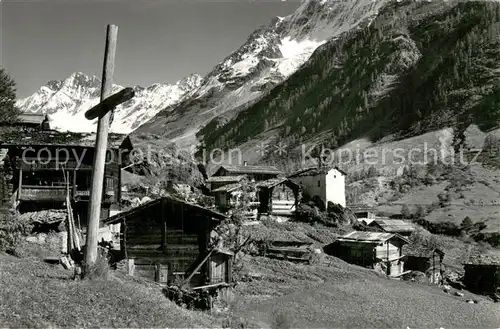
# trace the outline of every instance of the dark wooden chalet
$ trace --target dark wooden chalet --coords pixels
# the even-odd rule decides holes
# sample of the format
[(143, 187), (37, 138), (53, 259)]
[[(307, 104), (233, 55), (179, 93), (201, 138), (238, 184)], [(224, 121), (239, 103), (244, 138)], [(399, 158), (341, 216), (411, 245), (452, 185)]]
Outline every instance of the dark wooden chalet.
[(257, 181), (261, 181), (277, 177), (283, 175), (284, 173), (273, 166), (262, 166), (246, 165), (241, 166), (231, 165), (221, 165), (217, 170), (212, 177), (223, 176), (238, 176), (245, 175), (251, 180)]
[(495, 295), (500, 296), (500, 257), (498, 256), (481, 255), (473, 258), (464, 264), (465, 273), (463, 281), (468, 290), (477, 293), (488, 295)]
[(379, 267), (384, 270), (387, 275), (397, 276), (403, 273), (404, 260), (403, 251), (403, 245), (410, 243), (407, 239), (397, 234), (387, 233), (354, 231), (339, 238), (334, 242), (324, 248), (326, 253), (344, 260), (350, 263), (366, 267), (373, 268)]
[(445, 253), (441, 250), (437, 248), (427, 248), (413, 244), (409, 244), (404, 246), (403, 250), (404, 254), (404, 271), (417, 271), (425, 273), (429, 278), (430, 276), (431, 283), (438, 284), (442, 279), (444, 274), (443, 261)]
[[(180, 280), (186, 280), (190, 287), (196, 287), (224, 282), (231, 282), (231, 254), (211, 246), (210, 233), (220, 222), (226, 219), (226, 215), (171, 197), (164, 197), (110, 217), (102, 224), (111, 228), (117, 233), (118, 238), (114, 243), (119, 245), (116, 260), (126, 259), (134, 261), (134, 275), (147, 279), (165, 282), (170, 284)], [(163, 269), (160, 274), (155, 275), (158, 268)]]
[(298, 204), (300, 189), (299, 185), (291, 180), (286, 178), (276, 178), (256, 183), (256, 186), (258, 190), (259, 213), (265, 213), (275, 215), (292, 216), (295, 212), (296, 207)]
[[(87, 213), (90, 190), (95, 141), (95, 134), (60, 132), (48, 130), (25, 130), (14, 127), (1, 127), (0, 132), (0, 148), (7, 150), (3, 171), (9, 179), (9, 189), (2, 195), (2, 200), (12, 200), (21, 212), (42, 209), (62, 207), (68, 193), (68, 189), (75, 214), (84, 226), (87, 221)], [(111, 207), (119, 207), (121, 196), (121, 169), (124, 162), (128, 161), (128, 156), (133, 147), (128, 136), (119, 134), (109, 134), (106, 162), (102, 211), (101, 218), (108, 218)]]

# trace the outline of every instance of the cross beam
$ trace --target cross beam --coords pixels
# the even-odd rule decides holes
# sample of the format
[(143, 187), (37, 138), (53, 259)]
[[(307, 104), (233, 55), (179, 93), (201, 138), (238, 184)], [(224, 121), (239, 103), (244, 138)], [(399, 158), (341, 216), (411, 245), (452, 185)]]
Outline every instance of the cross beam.
[(91, 120), (102, 117), (108, 113), (108, 112), (113, 110), (117, 106), (133, 98), (135, 94), (134, 89), (128, 87), (121, 90), (121, 91), (110, 96), (105, 99), (87, 111), (85, 114), (86, 119)]

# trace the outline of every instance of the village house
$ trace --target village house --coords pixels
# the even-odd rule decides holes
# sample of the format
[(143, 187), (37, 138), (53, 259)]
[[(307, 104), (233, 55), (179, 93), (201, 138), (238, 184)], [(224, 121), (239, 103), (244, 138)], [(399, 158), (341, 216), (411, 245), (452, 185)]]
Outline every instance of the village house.
[(405, 256), (404, 259), (404, 271), (417, 271), (425, 273), (430, 279), (431, 283), (437, 284), (441, 282), (444, 274), (443, 261), (445, 253), (441, 250), (437, 248), (425, 248), (419, 245), (413, 244), (404, 245), (403, 251)]
[(271, 215), (288, 216), (293, 216), (294, 214), (300, 198), (300, 186), (291, 180), (286, 178), (276, 178), (264, 181), (256, 183), (257, 191), (258, 189), (257, 196), (259, 204), (258, 213), (266, 213)]
[(495, 295), (500, 296), (500, 257), (487, 255), (482, 255), (480, 256), (474, 257), (465, 263), (464, 266), (465, 272), (463, 282), (467, 288), (471, 292), (489, 295)]
[(312, 198), (316, 196), (320, 198), (325, 203), (325, 207), (330, 202), (341, 205), (342, 207), (346, 207), (345, 184), (346, 173), (337, 167), (330, 168), (326, 167), (313, 167), (309, 168), (303, 169), (287, 177), (302, 186), (303, 193), (308, 195)]
[(173, 197), (169, 196), (157, 199), (120, 213), (105, 220), (100, 230), (100, 235), (104, 241), (111, 240), (114, 247), (113, 257), (116, 262), (126, 261), (129, 274), (140, 277), (170, 284), (177, 281), (182, 280), (190, 287), (197, 287), (205, 285), (231, 282), (231, 267), (232, 255), (221, 248), (219, 243), (210, 241), (212, 232), (217, 225), (226, 219), (225, 215)]
[[(1, 127), (0, 132), (0, 148), (7, 150), (3, 165), (3, 175), (9, 188), (3, 191), (2, 199), (14, 206), (21, 212), (62, 208), (69, 194), (75, 216), (84, 227), (86, 225), (96, 134), (62, 132), (40, 129), (27, 130), (14, 127)], [(120, 208), (121, 192), (121, 168), (128, 159), (128, 155), (132, 149), (132, 144), (128, 136), (119, 134), (109, 134), (101, 214), (101, 218), (108, 218), (112, 209)]]
[(278, 177), (284, 174), (284, 173), (273, 166), (261, 166), (249, 165), (245, 161), (243, 166), (229, 165), (221, 165), (211, 177), (230, 176), (237, 176), (246, 175), (250, 181), (254, 181), (256, 182)]
[(398, 220), (383, 218), (377, 218), (370, 222), (368, 226), (372, 228), (376, 228), (384, 232), (391, 233), (396, 233), (403, 236), (408, 236), (412, 234), (415, 230), (415, 226), (410, 222), (402, 220)]
[(394, 276), (398, 276), (403, 273), (404, 266), (403, 245), (410, 243), (407, 239), (397, 234), (387, 233), (354, 231), (339, 238), (334, 242), (324, 248), (326, 253), (344, 260), (349, 263), (371, 268), (379, 268), (384, 271), (387, 275)]

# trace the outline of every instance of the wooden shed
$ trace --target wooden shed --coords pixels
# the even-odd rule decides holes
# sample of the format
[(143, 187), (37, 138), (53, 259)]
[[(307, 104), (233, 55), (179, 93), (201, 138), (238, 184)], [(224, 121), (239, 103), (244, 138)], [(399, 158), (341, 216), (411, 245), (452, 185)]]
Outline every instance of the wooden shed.
[(445, 253), (441, 250), (437, 248), (424, 248), (409, 244), (404, 246), (403, 251), (405, 256), (404, 259), (404, 271), (417, 271), (425, 273), (430, 278), (430, 282), (436, 284), (440, 283), (444, 273), (443, 261)]
[(349, 263), (371, 268), (379, 266), (385, 271), (387, 275), (393, 276), (397, 276), (403, 273), (403, 253), (402, 249), (405, 244), (410, 243), (407, 239), (397, 234), (390, 233), (368, 232), (354, 231), (339, 238), (334, 242), (324, 248), (326, 253), (344, 260)]
[(482, 255), (471, 259), (466, 263), (464, 265), (465, 273), (463, 281), (467, 289), (473, 292), (489, 295), (495, 294), (500, 295), (500, 256)]
[(257, 183), (259, 206), (259, 213), (265, 213), (275, 215), (290, 216), (294, 215), (299, 198), (300, 186), (291, 180), (286, 178), (275, 178)]
[(238, 204), (240, 198), (242, 193), (242, 185), (238, 183), (231, 183), (233, 184), (228, 184), (215, 189), (210, 192), (215, 197), (215, 203), (219, 209), (219, 210), (224, 212)]
[(231, 281), (231, 263), (232, 257), (226, 252), (218, 250), (211, 246), (210, 239), (210, 233), (226, 216), (208, 209), (168, 196), (147, 203), (118, 214), (104, 221), (104, 225), (109, 226), (113, 225), (113, 230), (117, 233), (115, 243), (119, 244), (119, 250), (115, 256), (116, 262), (124, 259), (133, 260), (134, 274), (143, 278), (171, 283), (180, 280), (186, 280), (192, 288), (214, 283)]

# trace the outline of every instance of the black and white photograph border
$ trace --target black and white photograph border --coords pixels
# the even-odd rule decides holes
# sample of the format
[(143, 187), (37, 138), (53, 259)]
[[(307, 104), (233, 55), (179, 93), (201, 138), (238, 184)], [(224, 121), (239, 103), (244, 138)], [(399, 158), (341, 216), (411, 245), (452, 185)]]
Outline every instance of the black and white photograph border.
[(499, 328), (500, 319), (500, 54), (500, 1), (423, 0), (0, 0), (0, 328), (343, 328)]

